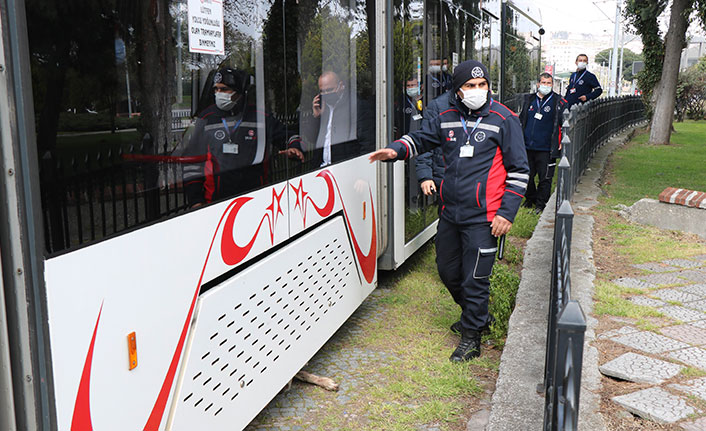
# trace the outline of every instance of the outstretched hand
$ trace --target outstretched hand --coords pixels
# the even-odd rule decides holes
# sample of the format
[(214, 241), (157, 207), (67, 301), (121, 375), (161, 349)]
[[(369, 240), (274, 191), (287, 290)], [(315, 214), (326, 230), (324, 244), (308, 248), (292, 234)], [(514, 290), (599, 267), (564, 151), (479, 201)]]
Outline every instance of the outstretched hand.
[(369, 155), (369, 160), (371, 164), (376, 161), (380, 161), (393, 160), (397, 158), (397, 153), (395, 150), (388, 148), (385, 148), (377, 150)]

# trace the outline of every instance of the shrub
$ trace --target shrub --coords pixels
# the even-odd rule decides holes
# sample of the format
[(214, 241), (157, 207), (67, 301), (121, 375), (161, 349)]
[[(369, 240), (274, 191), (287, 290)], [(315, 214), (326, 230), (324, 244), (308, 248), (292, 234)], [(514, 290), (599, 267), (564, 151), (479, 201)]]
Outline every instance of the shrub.
[(496, 321), (491, 327), (491, 338), (499, 341), (504, 339), (507, 335), (508, 327), (508, 322), (514, 308), (516, 295), (519, 287), (520, 277), (506, 265), (496, 261), (490, 280), (491, 281), (490, 292), (489, 311), (495, 317)]

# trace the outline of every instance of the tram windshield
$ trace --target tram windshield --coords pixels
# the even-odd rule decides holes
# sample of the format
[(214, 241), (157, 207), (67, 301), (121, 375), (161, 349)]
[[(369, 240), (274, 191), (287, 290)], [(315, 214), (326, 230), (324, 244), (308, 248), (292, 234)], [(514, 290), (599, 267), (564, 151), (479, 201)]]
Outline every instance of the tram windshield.
[(26, 0), (39, 169), (47, 253), (51, 254), (71, 249), (318, 169), (368, 152), (374, 148), (374, 2), (363, 0), (222, 0), (164, 0), (156, 1), (118, 0), (95, 2)]

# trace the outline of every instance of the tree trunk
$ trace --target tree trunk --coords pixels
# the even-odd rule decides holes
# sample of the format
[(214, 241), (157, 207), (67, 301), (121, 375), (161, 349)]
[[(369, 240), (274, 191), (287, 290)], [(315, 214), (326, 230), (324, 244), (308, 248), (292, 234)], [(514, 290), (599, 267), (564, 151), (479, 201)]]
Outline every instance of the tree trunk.
[(153, 144), (153, 148), (145, 148), (146, 152), (151, 153), (155, 152), (159, 146), (167, 142), (171, 129), (171, 106), (174, 101), (175, 87), (174, 41), (172, 39), (172, 22), (168, 7), (169, 0), (150, 0), (141, 2), (141, 28), (138, 48), (139, 52), (139, 72), (141, 131), (143, 138), (147, 134), (151, 135), (149, 139)]
[[(172, 38), (172, 22), (168, 6), (170, 0), (146, 0), (141, 2), (140, 34), (138, 47), (139, 55), (138, 75), (140, 91), (140, 107), (142, 143), (143, 152), (147, 154), (155, 154), (159, 152), (159, 148), (167, 142), (171, 131), (171, 106), (174, 101), (175, 83), (174, 42)], [(148, 220), (158, 219), (160, 212), (160, 202), (157, 165), (147, 163), (144, 167), (145, 199), (145, 212)]]
[(665, 54), (661, 78), (654, 92), (655, 107), (652, 119), (649, 144), (669, 144), (676, 100), (676, 92), (681, 54), (685, 41), (685, 36), (688, 25), (688, 17), (692, 9), (694, 0), (674, 0), (672, 4), (669, 26), (665, 39)]

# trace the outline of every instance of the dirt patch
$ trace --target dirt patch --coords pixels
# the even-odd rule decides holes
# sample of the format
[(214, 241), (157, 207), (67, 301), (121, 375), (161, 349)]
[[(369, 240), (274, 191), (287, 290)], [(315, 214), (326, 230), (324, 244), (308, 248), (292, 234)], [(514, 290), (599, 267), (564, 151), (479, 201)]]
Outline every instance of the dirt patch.
[(629, 277), (637, 275), (643, 275), (645, 272), (637, 268), (633, 267), (629, 257), (621, 254), (616, 251), (617, 247), (613, 233), (607, 227), (617, 219), (623, 222), (630, 223), (618, 215), (607, 211), (595, 210), (591, 212), (594, 218), (593, 241), (593, 254), (598, 278), (605, 280), (610, 280), (619, 277)]

